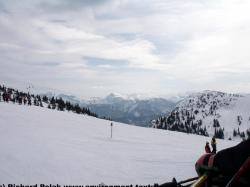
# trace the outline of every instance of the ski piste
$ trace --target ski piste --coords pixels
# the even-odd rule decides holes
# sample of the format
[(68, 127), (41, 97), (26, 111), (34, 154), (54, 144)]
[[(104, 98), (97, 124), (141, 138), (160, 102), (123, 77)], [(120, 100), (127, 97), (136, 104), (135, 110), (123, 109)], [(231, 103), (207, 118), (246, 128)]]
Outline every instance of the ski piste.
[[(166, 175), (169, 177), (178, 177), (178, 179), (185, 179), (191, 176), (195, 176), (197, 174), (193, 173), (191, 175), (187, 172), (184, 172), (188, 174), (189, 175), (184, 176), (184, 177), (178, 174), (180, 173), (170, 174)], [(14, 106), (15, 107), (17, 106), (13, 105), (9, 105), (11, 106), (9, 111), (6, 103), (6, 107), (5, 109), (5, 103), (1, 103), (4, 107), (1, 108), (2, 109), (4, 108), (4, 110), (1, 110), (1, 114), (5, 114), (5, 115), (2, 116), (6, 116), (6, 114), (4, 113), (8, 113), (8, 115)], [(175, 186), (176, 184), (177, 183), (180, 187), (180, 185), (185, 186), (183, 185), (187, 186), (190, 185), (188, 186), (194, 185), (197, 181), (199, 179), (196, 179), (196, 180), (184, 183), (180, 183), (179, 181), (174, 183)], [(148, 184), (158, 182), (162, 183), (165, 182), (162, 178), (158, 177), (160, 178), (156, 180), (156, 178), (149, 183), (146, 184)], [(25, 120), (25, 124), (23, 121), (23, 124), (21, 123), (22, 121), (20, 120), (19, 119), (18, 123), (13, 122), (12, 124), (20, 124), (20, 122), (24, 128), (26, 124), (29, 124), (27, 120)], [(190, 162), (190, 171), (194, 171), (194, 166), (195, 160), (191, 161), (193, 162)], [(177, 162), (182, 161), (183, 158), (181, 157), (178, 158), (176, 153), (173, 149), (173, 156), (177, 157)], [(116, 178), (111, 177), (114, 178), (109, 181), (104, 180), (106, 184), (107, 183), (113, 183), (111, 181)], [(56, 113), (52, 112), (54, 113), (49, 114), (57, 119)], [(37, 114), (41, 115), (44, 114), (40, 112), (40, 107), (39, 110), (38, 109)], [(28, 112), (33, 111), (33, 108), (27, 108)], [(120, 183), (125, 183), (129, 181), (129, 184), (131, 181), (129, 180), (125, 180)], [(26, 108), (24, 109), (24, 107), (22, 111), (25, 111), (25, 112), (22, 116), (26, 116), (25, 114), (26, 112)], [(203, 150), (192, 149), (196, 152), (198, 151), (203, 152)], [(198, 158), (200, 154), (197, 154), (193, 159)], [(155, 167), (155, 171), (159, 170), (160, 169), (157, 165), (157, 167)], [(180, 166), (179, 168), (180, 170), (183, 164), (181, 163), (178, 165)], [(117, 133), (119, 129), (118, 130), (118, 126), (115, 130), (116, 133)], [(185, 153), (186, 152), (181, 152), (180, 155), (184, 155)], [(47, 110), (45, 114), (45, 116), (48, 117)], [(105, 131), (107, 132), (106, 135), (109, 136), (109, 131)], [(166, 158), (167, 155), (163, 155), (162, 158)], [(204, 179), (204, 177), (200, 177), (199, 180), (200, 178), (199, 182), (202, 179)], [(69, 121), (74, 121), (71, 119), (74, 117), (75, 118), (75, 116), (72, 117), (72, 118), (68, 118), (71, 120)], [(150, 160), (154, 160), (156, 158), (150, 158)], [(117, 134), (115, 134), (114, 139), (114, 141), (117, 135)], [(81, 136), (78, 136), (82, 138), (82, 134), (82, 133), (80, 133)], [(119, 184), (119, 181), (118, 180), (115, 182)], [(110, 130), (110, 127), (111, 126), (108, 126), (109, 128), (106, 129)], [(94, 184), (92, 182), (88, 182), (90, 185), (91, 183)], [(196, 147), (193, 145), (189, 147)], [(93, 127), (92, 123), (91, 122), (91, 127)], [(9, 125), (5, 127), (9, 127), (11, 125)], [(167, 169), (169, 168), (165, 168), (165, 172)], [(161, 173), (157, 173), (158, 176)], [(166, 181), (167, 181), (170, 179), (168, 178)], [(18, 113), (17, 111), (14, 113)], [(60, 114), (58, 111), (58, 115)], [(83, 122), (81, 121), (79, 120), (79, 122)], [(174, 166), (175, 168), (175, 164), (173, 164)], [(51, 125), (50, 128), (48, 129), (51, 129)], [(29, 129), (26, 130), (30, 130), (30, 127)], [(18, 108), (20, 108), (19, 105)], [(64, 113), (63, 117), (65, 115)], [(111, 123), (107, 124), (110, 125), (110, 124)], [(57, 130), (59, 129), (57, 128), (56, 128)], [(111, 143), (107, 144), (110, 145), (110, 144)], [(202, 144), (201, 144), (202, 146), (204, 145)], [(235, 171), (234, 175), (236, 173)], [(101, 180), (97, 180), (100, 181), (102, 181)], [(224, 187), (226, 185), (225, 183)], [(28, 132), (30, 131), (25, 131)], [(54, 137), (54, 132), (53, 135)], [(4, 142), (6, 141), (1, 141)], [(141, 181), (143, 182), (142, 179)], [(31, 122), (30, 124), (32, 124)], [(2, 124), (1, 126), (3, 126)], [(143, 128), (142, 130), (144, 130)], [(35, 138), (34, 140), (36, 140)], [(222, 141), (221, 143), (223, 143)], [(18, 143), (17, 145), (19, 145)], [(219, 145), (221, 145), (220, 143)], [(143, 163), (142, 165), (144, 165)], [(153, 169), (152, 167), (151, 169)], [(141, 171), (143, 171), (142, 169)], [(62, 176), (61, 174), (60, 176)], [(24, 175), (23, 177), (25, 177)], [(209, 176), (208, 178), (210, 178)], [(13, 117), (12, 118), (13, 120)], [(44, 125), (43, 126), (44, 128)], [(151, 176), (152, 178), (152, 175)]]

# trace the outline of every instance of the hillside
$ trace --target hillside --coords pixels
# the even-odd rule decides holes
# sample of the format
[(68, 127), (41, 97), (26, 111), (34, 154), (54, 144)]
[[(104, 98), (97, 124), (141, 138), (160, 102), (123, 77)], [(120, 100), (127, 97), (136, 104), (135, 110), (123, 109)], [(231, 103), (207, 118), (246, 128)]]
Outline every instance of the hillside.
[(164, 116), (154, 121), (153, 127), (159, 128), (173, 130), (210, 136), (216, 135), (216, 137), (221, 138), (228, 138), (232, 139), (243, 138), (247, 138), (250, 134), (250, 95), (229, 94), (221, 92), (211, 91), (204, 91), (204, 92), (193, 94), (181, 101), (171, 113), (170, 115)]
[(103, 98), (97, 97), (93, 97), (89, 99), (81, 99), (77, 97), (72, 95), (60, 94), (54, 94), (50, 92), (46, 92), (48, 93), (41, 94), (49, 97), (49, 98), (53, 97), (61, 98), (66, 101), (76, 104), (78, 104), (82, 107), (89, 108), (93, 112), (100, 117), (108, 119), (112, 119), (113, 121), (140, 126), (149, 127), (151, 124), (151, 120), (168, 113), (173, 110), (177, 102), (181, 98), (178, 96), (169, 98), (169, 99), (158, 97), (148, 97), (134, 94), (130, 95), (126, 95), (116, 94), (112, 93)]
[(5, 87), (4, 85), (0, 85), (0, 102), (2, 101), (8, 103), (13, 103), (13, 104), (17, 103), (20, 105), (25, 105), (32, 106), (32, 105), (41, 107), (45, 107), (49, 109), (61, 111), (68, 111), (73, 112), (78, 114), (87, 115), (95, 117), (98, 117), (98, 115), (90, 111), (89, 108), (80, 106), (80, 105), (76, 100), (70, 101), (67, 99), (65, 100), (61, 98), (63, 97), (56, 97), (50, 94), (46, 95), (47, 94), (32, 94), (28, 92), (25, 92), (21, 91), (11, 88)]
[[(113, 132), (113, 139), (110, 138), (110, 122), (108, 121), (84, 115), (78, 115), (72, 112), (64, 111), (50, 110), (44, 107), (32, 106), (0, 102), (0, 145), (1, 149), (0, 164), (0, 181), (3, 183), (21, 183), (31, 184), (35, 183), (60, 184), (99, 184), (102, 182), (106, 184), (147, 184), (162, 183), (169, 180), (174, 177), (180, 180), (195, 175), (194, 164), (197, 159), (204, 151), (204, 143), (210, 139), (202, 136), (190, 135), (182, 133), (149, 128), (137, 127), (119, 123), (114, 123)], [(238, 142), (218, 140), (218, 150), (235, 144)]]

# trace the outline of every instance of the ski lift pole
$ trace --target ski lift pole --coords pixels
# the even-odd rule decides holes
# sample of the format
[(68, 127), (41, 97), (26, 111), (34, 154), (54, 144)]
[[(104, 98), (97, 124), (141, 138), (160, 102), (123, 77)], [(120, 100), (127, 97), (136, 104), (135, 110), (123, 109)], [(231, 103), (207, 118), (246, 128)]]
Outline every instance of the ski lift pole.
[(112, 130), (113, 124), (112, 121), (110, 125), (111, 127), (111, 140), (112, 138)]

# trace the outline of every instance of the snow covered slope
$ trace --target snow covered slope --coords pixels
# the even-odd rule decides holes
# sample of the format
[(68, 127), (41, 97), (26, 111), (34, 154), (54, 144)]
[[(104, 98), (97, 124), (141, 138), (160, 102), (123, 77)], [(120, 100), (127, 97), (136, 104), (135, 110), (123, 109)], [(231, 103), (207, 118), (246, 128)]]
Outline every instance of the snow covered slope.
[[(0, 179), (1, 183), (34, 184), (32, 183), (73, 184), (99, 184), (102, 182), (106, 184), (145, 184), (162, 183), (167, 181), (174, 177), (178, 179), (184, 179), (195, 175), (194, 164), (197, 159), (204, 151), (204, 144), (208, 139), (202, 136), (190, 135), (182, 133), (149, 128), (137, 127), (118, 123), (114, 123), (113, 130), (113, 139), (110, 138), (110, 122), (92, 117), (66, 112), (59, 111), (33, 106), (27, 106), (0, 102)], [(218, 148), (219, 150), (236, 144), (238, 142), (218, 140)]]
[(221, 92), (211, 91), (206, 91), (199, 93), (190, 95), (178, 104), (176, 108), (172, 112), (172, 114), (168, 116), (164, 119), (163, 118), (155, 124), (156, 127), (168, 129), (174, 128), (181, 131), (194, 133), (213, 136), (216, 130), (216, 135), (226, 138), (238, 139), (241, 135), (241, 138), (250, 136), (250, 95), (229, 94)]

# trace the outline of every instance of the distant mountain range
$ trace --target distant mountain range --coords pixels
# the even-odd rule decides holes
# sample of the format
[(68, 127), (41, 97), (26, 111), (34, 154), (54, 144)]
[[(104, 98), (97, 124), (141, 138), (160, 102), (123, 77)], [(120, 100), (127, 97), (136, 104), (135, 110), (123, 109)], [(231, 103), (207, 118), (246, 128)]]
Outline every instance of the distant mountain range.
[[(103, 98), (92, 98), (89, 100), (83, 100), (71, 95), (59, 94), (55, 96), (69, 101), (72, 103), (77, 103), (82, 106), (87, 107), (96, 114), (101, 117), (111, 118), (114, 121), (141, 126), (147, 127), (151, 126), (151, 120), (163, 115), (167, 114), (175, 108), (176, 102), (181, 97), (174, 97), (170, 99), (160, 98), (153, 98), (137, 95), (136, 94), (130, 95), (123, 95), (111, 93), (107, 96)], [(50, 93), (44, 94), (48, 96), (54, 96)]]
[(221, 92), (213, 91), (203, 91), (203, 92), (192, 94), (187, 97), (177, 104), (174, 110), (169, 113), (154, 120), (152, 122), (153, 127), (158, 128), (179, 131), (209, 136), (216, 136), (219, 138), (233, 139), (250, 137), (250, 95), (244, 94), (230, 94)]
[(112, 120), (121, 122), (131, 124), (142, 126), (150, 126), (151, 120), (156, 118), (164, 114), (166, 114), (173, 110), (176, 104), (176, 102), (162, 98), (154, 98), (140, 99), (137, 97), (127, 97), (125, 98), (120, 95), (115, 94), (111, 94), (106, 97), (102, 99), (97, 99), (90, 101), (87, 105), (90, 109), (92, 111), (96, 113), (100, 116), (110, 117)]
[(168, 98), (157, 98), (143, 97), (136, 95), (128, 95), (126, 96), (112, 93), (103, 98), (93, 98), (89, 100), (82, 100), (76, 97), (62, 94), (57, 95), (56, 97), (60, 97), (73, 103), (77, 103), (88, 108), (99, 116), (102, 117), (110, 118), (114, 121), (146, 127), (153, 127), (157, 128), (184, 132), (208, 136), (215, 136), (219, 138), (232, 139), (247, 138), (250, 134), (250, 95), (244, 94), (233, 94), (207, 90), (202, 92)]

